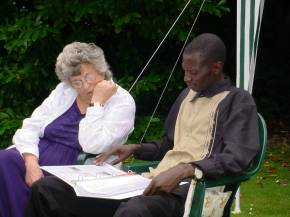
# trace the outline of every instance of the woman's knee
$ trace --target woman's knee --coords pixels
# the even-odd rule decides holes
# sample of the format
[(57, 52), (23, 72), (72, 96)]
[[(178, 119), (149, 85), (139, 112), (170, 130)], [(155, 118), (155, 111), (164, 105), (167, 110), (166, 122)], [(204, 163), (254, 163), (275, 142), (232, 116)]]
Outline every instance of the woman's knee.
[(24, 162), (20, 154), (17, 150), (13, 149), (9, 149), (7, 150), (0, 150), (0, 168), (7, 169), (13, 169), (10, 167), (17, 166), (18, 166), (24, 163)]
[(16, 159), (14, 158), (20, 159), (18, 158), (22, 156), (20, 154), (17, 150), (13, 149), (8, 149), (4, 150), (0, 150), (0, 161), (10, 161)]

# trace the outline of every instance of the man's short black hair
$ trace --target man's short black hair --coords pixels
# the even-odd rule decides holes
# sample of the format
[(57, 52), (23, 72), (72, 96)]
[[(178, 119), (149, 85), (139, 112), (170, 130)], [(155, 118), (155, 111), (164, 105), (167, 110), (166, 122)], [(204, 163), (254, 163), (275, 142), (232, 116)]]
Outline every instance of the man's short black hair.
[(199, 53), (207, 60), (210, 60), (215, 62), (220, 61), (224, 63), (226, 60), (226, 48), (224, 43), (217, 35), (210, 33), (203, 33), (194, 38), (189, 44), (185, 47), (184, 54), (190, 54), (198, 52)]

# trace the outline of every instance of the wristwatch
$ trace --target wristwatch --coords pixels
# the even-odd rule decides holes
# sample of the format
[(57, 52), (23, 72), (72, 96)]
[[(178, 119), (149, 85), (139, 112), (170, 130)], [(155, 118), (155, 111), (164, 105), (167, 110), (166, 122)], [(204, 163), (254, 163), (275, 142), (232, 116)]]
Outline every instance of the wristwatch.
[(196, 179), (201, 179), (203, 177), (203, 173), (202, 170), (198, 169), (200, 168), (195, 167), (194, 174), (194, 175)]
[(91, 106), (97, 106), (104, 107), (104, 104), (103, 104), (99, 102), (92, 102), (88, 105)]

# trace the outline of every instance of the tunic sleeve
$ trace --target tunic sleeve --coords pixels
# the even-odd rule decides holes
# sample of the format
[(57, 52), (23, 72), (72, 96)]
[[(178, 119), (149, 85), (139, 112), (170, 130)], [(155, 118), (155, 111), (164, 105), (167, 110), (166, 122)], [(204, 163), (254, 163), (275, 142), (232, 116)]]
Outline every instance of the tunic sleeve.
[(17, 130), (13, 138), (13, 143), (18, 151), (22, 154), (23, 153), (29, 153), (33, 154), (38, 157), (39, 156), (39, 152), (38, 148), (39, 138), (42, 136), (43, 132), (42, 128), (46, 123), (48, 119), (50, 119), (55, 110), (59, 107), (58, 104), (63, 95), (64, 88), (64, 84), (60, 83), (50, 94), (42, 103), (42, 104), (35, 109), (30, 117), (23, 120), (23, 124), (21, 128)]
[(127, 139), (128, 135), (132, 132), (134, 128), (135, 110), (135, 104), (134, 100), (129, 93), (122, 89), (114, 96), (113, 96), (109, 104), (104, 107), (99, 106), (89, 107), (84, 118), (80, 122), (78, 139), (83, 151), (90, 153), (96, 154), (104, 152), (115, 146), (123, 144)]

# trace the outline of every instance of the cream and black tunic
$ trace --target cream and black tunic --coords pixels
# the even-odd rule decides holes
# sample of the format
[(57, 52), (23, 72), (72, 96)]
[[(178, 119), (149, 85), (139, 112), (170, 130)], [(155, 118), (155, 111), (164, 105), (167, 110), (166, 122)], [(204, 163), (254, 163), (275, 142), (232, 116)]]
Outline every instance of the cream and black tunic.
[(197, 93), (187, 88), (181, 93), (168, 114), (165, 124), (165, 133), (163, 142), (143, 143), (141, 149), (134, 157), (146, 160), (162, 160), (156, 169), (152, 171), (150, 175), (154, 176), (182, 162), (187, 163), (191, 163), (199, 167), (203, 171), (206, 178), (217, 179), (219, 176), (241, 174), (247, 168), (250, 162), (258, 152), (259, 148), (258, 130), (256, 105), (251, 95), (247, 92), (241, 89), (231, 86), (228, 80), (220, 82), (203, 92)]

